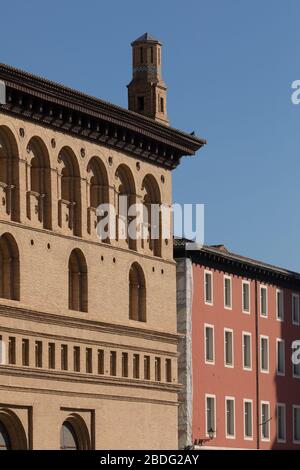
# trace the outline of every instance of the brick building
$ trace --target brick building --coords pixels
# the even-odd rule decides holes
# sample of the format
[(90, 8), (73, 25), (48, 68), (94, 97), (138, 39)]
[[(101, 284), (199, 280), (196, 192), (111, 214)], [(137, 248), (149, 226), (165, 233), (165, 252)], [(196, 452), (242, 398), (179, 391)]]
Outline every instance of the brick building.
[(0, 449), (50, 449), (177, 448), (177, 372), (176, 269), (173, 257), (172, 239), (155, 242), (117, 238), (99, 240), (95, 230), (99, 219), (96, 209), (102, 203), (111, 203), (119, 211), (119, 196), (126, 196), (131, 203), (171, 205), (171, 173), (183, 155), (192, 155), (205, 143), (201, 139), (169, 127), (166, 109), (166, 88), (161, 78), (161, 43), (146, 34), (133, 43), (133, 79), (129, 87), (129, 111), (6, 65), (0, 64), (0, 332), (3, 348), (0, 369)]
[(188, 251), (184, 240), (175, 240), (174, 252), (177, 263), (177, 291), (178, 331), (185, 335), (180, 344), (179, 380), (184, 386), (180, 394), (179, 427), (179, 448), (195, 443), (203, 448), (268, 449), (300, 449), (300, 366), (292, 363), (292, 341), (300, 339), (299, 297), (300, 293), (300, 274), (276, 267), (229, 252), (224, 246), (206, 246), (197, 251)]

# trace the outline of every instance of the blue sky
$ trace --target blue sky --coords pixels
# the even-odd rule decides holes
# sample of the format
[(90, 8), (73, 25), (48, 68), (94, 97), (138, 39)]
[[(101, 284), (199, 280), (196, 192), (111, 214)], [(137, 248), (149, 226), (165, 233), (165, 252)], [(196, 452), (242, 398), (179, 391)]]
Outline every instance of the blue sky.
[(181, 166), (174, 172), (174, 200), (183, 203), (200, 202), (205, 204), (205, 243), (223, 243), (232, 251), (300, 271), (300, 105), (296, 106), (291, 104), (291, 83), (300, 78), (299, 30), (300, 2), (296, 0), (277, 1), (273, 0), (218, 0), (114, 1), (86, 0), (82, 2), (68, 0), (45, 2), (35, 0), (21, 1), (12, 0), (1, 4), (0, 61), (65, 84), (127, 108), (127, 85), (131, 76), (131, 41), (147, 31), (164, 42), (163, 75), (168, 88), (168, 112), (172, 126), (197, 133), (208, 140), (208, 144), (196, 157), (183, 159)]

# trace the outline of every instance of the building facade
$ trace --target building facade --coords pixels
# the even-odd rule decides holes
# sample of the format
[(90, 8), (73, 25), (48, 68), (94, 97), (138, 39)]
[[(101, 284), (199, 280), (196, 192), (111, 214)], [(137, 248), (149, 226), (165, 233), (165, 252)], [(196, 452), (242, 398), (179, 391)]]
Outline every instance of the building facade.
[[(129, 236), (99, 239), (96, 229), (101, 217), (97, 210), (100, 204), (112, 204), (120, 220), (120, 196), (126, 196), (128, 203), (171, 205), (171, 173), (183, 155), (192, 155), (204, 144), (203, 140), (167, 126), (166, 107), (161, 100), (164, 91), (160, 78), (160, 43), (145, 35), (138, 40), (138, 49), (141, 71), (137, 70), (134, 61), (134, 82), (130, 87), (130, 111), (5, 65), (0, 65), (0, 303), (2, 349), (0, 371), (0, 449), (102, 449), (177, 448), (177, 410), (178, 404), (176, 298), (176, 267), (174, 262), (172, 240), (132, 240)], [(151, 89), (161, 106), (158, 111), (143, 93)], [(132, 220), (126, 215), (126, 225)], [(146, 227), (151, 230), (151, 220)]]
[(300, 339), (300, 321), (299, 310), (300, 278), (299, 274), (231, 253), (223, 246), (204, 247), (197, 251), (188, 251), (186, 241), (175, 239), (175, 257), (177, 261), (177, 286), (178, 331), (184, 335), (180, 345), (181, 354), (179, 360), (179, 380), (184, 386), (180, 394), (179, 425), (179, 448), (193, 444), (203, 449), (214, 448), (255, 449), (300, 449), (300, 366), (292, 362), (293, 342)]

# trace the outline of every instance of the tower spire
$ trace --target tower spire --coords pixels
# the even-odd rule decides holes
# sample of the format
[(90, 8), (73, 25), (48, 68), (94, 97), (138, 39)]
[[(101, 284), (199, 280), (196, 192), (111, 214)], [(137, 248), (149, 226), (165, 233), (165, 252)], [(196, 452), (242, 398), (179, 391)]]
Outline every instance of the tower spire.
[(152, 118), (157, 121), (169, 125), (167, 114), (166, 103), (167, 89), (161, 75), (161, 50), (162, 44), (148, 33), (146, 33), (141, 36), (131, 43), (132, 49), (132, 62), (133, 74), (132, 79), (128, 87), (128, 108), (131, 110)]

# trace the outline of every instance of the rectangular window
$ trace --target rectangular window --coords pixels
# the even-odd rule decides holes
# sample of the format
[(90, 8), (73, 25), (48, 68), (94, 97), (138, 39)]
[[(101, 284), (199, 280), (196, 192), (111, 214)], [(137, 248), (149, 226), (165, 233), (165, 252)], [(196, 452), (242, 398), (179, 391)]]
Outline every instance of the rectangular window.
[(61, 370), (68, 370), (68, 346), (64, 344), (62, 345), (61, 346)]
[(300, 444), (300, 406), (293, 405), (293, 442), (295, 443)]
[(276, 410), (277, 424), (277, 441), (280, 442), (286, 442), (286, 408), (285, 404), (277, 404)]
[(160, 99), (160, 112), (163, 113), (164, 113), (164, 99), (162, 96)]
[(269, 370), (269, 338), (267, 337), (262, 337), (261, 335), (260, 340), (260, 357), (261, 371), (264, 372), (268, 372)]
[(300, 362), (299, 364), (293, 363), (293, 377), (296, 378), (300, 378)]
[(116, 376), (116, 351), (111, 351), (110, 354), (110, 375), (112, 376)]
[(244, 435), (245, 439), (251, 439), (253, 438), (252, 409), (252, 401), (250, 400), (244, 400)]
[(166, 359), (165, 362), (165, 376), (166, 382), (172, 382), (172, 364), (171, 359)]
[(260, 286), (260, 315), (264, 317), (267, 317), (268, 313), (267, 293), (267, 287), (263, 286)]
[(144, 356), (144, 379), (146, 380), (150, 380), (150, 356)]
[(281, 290), (277, 289), (276, 292), (276, 318), (281, 321), (285, 320), (284, 319), (284, 292)]
[(242, 284), (242, 308), (243, 312), (248, 313), (250, 312), (250, 283), (247, 281), (243, 281)]
[(261, 434), (262, 440), (269, 440), (270, 438), (270, 406), (268, 402), (262, 402), (261, 405)]
[(8, 362), (9, 364), (14, 365), (16, 364), (16, 338), (14, 337), (9, 337), (8, 346)]
[(22, 365), (25, 366), (29, 366), (29, 339), (22, 339)]
[(104, 350), (98, 350), (98, 373), (99, 375), (103, 375), (104, 373)]
[(251, 337), (251, 334), (249, 333), (243, 333), (243, 368), (246, 369), (250, 369), (251, 371), (252, 366), (252, 362), (251, 357), (252, 359)]
[(35, 366), (41, 368), (42, 366), (43, 346), (42, 341), (36, 341), (35, 344)]
[(139, 96), (137, 97), (138, 105), (138, 110), (140, 111), (144, 111), (145, 106), (144, 102), (144, 98), (143, 96)]
[(92, 373), (92, 348), (86, 348), (86, 373)]
[(276, 347), (277, 371), (277, 375), (284, 375), (285, 373), (285, 341), (281, 339), (277, 339), (276, 342)]
[(204, 277), (205, 287), (204, 291), (205, 299), (205, 303), (208, 304), (212, 305), (213, 303), (213, 294), (212, 277), (212, 273), (208, 271), (205, 271)]
[(75, 372), (80, 372), (80, 347), (78, 346), (74, 346), (73, 351), (73, 367)]
[(128, 353), (124, 352), (122, 354), (122, 377), (128, 377)]
[(55, 343), (49, 343), (48, 346), (48, 368), (51, 369), (55, 369)]
[(225, 362), (225, 366), (233, 367), (233, 331), (231, 330), (226, 330), (225, 328), (224, 333), (224, 348)]
[(234, 399), (232, 398), (225, 398), (226, 419), (226, 437), (229, 438), (234, 438), (235, 436), (235, 412)]
[(231, 309), (232, 307), (232, 294), (231, 277), (225, 276), (224, 277), (224, 307), (227, 308)]
[(206, 405), (206, 410), (205, 414), (206, 418), (206, 436), (208, 436), (211, 431), (216, 431), (216, 421), (215, 416), (216, 418), (215, 411), (215, 396), (207, 395), (206, 394), (205, 407)]
[(214, 363), (214, 328), (213, 326), (205, 325), (205, 362), (208, 363)]
[(140, 358), (138, 354), (134, 354), (133, 357), (133, 378), (138, 379), (140, 378)]
[(155, 359), (155, 381), (161, 382), (161, 358), (157, 357)]
[(299, 308), (299, 295), (297, 294), (293, 294), (292, 297), (292, 320), (293, 324), (298, 325), (299, 325), (300, 321)]

